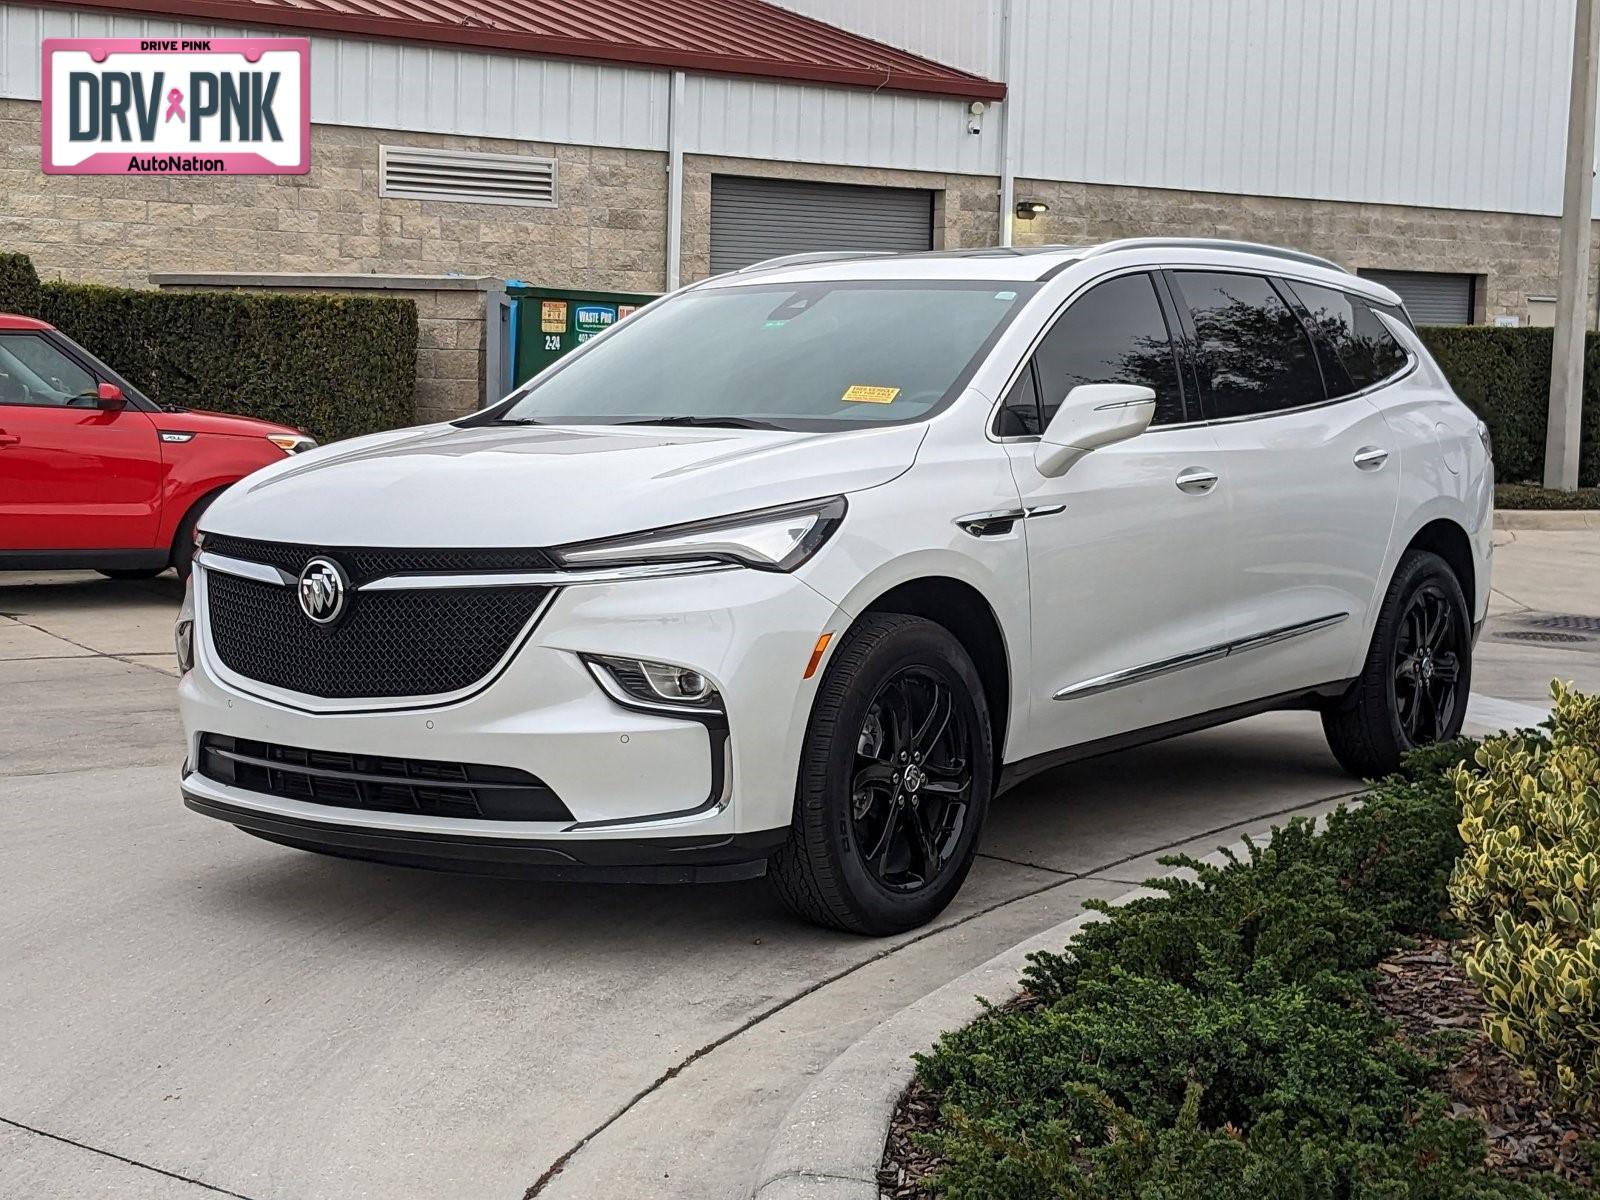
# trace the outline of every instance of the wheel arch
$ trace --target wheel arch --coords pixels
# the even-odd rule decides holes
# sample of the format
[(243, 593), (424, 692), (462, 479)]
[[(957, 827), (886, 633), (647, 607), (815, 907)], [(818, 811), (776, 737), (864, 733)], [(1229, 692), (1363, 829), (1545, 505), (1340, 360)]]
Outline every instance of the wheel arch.
[(870, 613), (893, 613), (920, 617), (942, 626), (956, 638), (971, 657), (983, 684), (991, 722), (996, 772), (1000, 766), (1011, 718), (1012, 696), (1012, 675), (1008, 650), (1000, 620), (986, 597), (974, 585), (952, 577), (931, 575), (906, 580), (887, 589), (860, 610), (856, 621)]
[(1406, 553), (1416, 550), (1431, 552), (1444, 560), (1456, 577), (1469, 608), (1469, 621), (1474, 616), (1471, 610), (1475, 602), (1477, 569), (1470, 537), (1460, 523), (1448, 517), (1440, 517), (1432, 520), (1421, 527), (1406, 546)]
[(202, 512), (237, 480), (228, 480), (217, 484), (206, 490), (190, 498), (173, 526), (171, 535), (168, 541), (169, 562), (177, 562), (178, 540), (182, 535), (191, 515)]

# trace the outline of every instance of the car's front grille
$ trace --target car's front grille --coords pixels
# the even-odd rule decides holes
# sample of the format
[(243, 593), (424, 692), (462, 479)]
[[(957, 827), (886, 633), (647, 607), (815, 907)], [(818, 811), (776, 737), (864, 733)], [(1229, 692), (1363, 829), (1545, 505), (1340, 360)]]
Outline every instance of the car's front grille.
[(331, 699), (433, 696), (459, 691), (486, 677), (504, 657), (552, 589), (545, 587), (490, 587), (415, 589), (348, 593), (345, 613), (332, 625), (317, 625), (301, 610), (297, 589), (209, 570), (204, 583), (211, 640), (223, 664), (240, 676), (294, 692)]
[(199, 745), (199, 774), (218, 783), (282, 798), (333, 806), (391, 812), (415, 812), (434, 816), (515, 821), (571, 821), (572, 814), (551, 789), (535, 776), (516, 768), (313, 750), (203, 732)]
[(206, 606), (212, 642), (224, 666), (240, 676), (294, 692), (330, 699), (376, 699), (456, 693), (483, 679), (501, 662), (552, 590), (546, 586), (427, 588), (361, 591), (361, 585), (391, 575), (549, 570), (551, 559), (540, 549), (433, 549), (324, 547), (208, 535), (203, 548), (209, 554), (274, 566), (295, 578), (313, 556), (336, 561), (349, 579), (344, 612), (331, 624), (314, 623), (301, 608), (297, 589), (214, 570), (206, 572)]

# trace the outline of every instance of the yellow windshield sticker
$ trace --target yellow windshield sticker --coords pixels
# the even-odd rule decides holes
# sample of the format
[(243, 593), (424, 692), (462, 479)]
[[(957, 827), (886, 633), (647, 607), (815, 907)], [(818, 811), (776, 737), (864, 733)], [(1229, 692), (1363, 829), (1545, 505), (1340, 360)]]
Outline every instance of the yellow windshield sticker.
[(901, 389), (897, 387), (889, 387), (858, 385), (851, 385), (843, 392), (842, 401), (881, 404), (891, 403), (898, 395)]

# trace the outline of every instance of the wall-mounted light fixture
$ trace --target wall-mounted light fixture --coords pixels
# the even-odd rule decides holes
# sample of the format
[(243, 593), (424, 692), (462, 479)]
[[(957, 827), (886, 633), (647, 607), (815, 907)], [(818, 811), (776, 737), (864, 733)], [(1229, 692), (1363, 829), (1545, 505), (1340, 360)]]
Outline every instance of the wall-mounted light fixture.
[(1018, 201), (1015, 207), (1015, 214), (1017, 218), (1024, 220), (1031, 220), (1049, 210), (1049, 205), (1045, 202), (1033, 200)]

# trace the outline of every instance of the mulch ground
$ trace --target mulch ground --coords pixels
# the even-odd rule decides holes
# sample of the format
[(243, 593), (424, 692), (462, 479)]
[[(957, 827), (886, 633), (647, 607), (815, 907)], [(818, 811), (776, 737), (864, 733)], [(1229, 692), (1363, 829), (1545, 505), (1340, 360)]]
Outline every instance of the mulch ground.
[[(1489, 1139), (1485, 1166), (1495, 1174), (1518, 1179), (1549, 1171), (1583, 1187), (1600, 1184), (1600, 1163), (1590, 1162), (1581, 1151), (1582, 1142), (1600, 1142), (1600, 1123), (1554, 1111), (1508, 1059), (1480, 1031), (1485, 1006), (1453, 957), (1449, 941), (1422, 938), (1415, 948), (1397, 952), (1379, 966), (1374, 993), (1379, 1007), (1404, 1040), (1451, 1060), (1434, 1085), (1452, 1098), (1455, 1116), (1477, 1118)], [(913, 1134), (932, 1131), (937, 1125), (939, 1098), (914, 1079), (899, 1101), (892, 1120), (878, 1179), (885, 1200), (926, 1200), (932, 1194), (926, 1183), (944, 1165), (938, 1155), (913, 1143)], [(1026, 995), (1013, 1002), (1013, 1007), (1029, 1007), (1035, 1002)]]
[(1588, 1161), (1580, 1147), (1582, 1142), (1600, 1142), (1600, 1123), (1556, 1112), (1507, 1057), (1480, 1032), (1485, 1006), (1453, 957), (1448, 941), (1424, 938), (1415, 949), (1398, 952), (1380, 965), (1375, 993), (1380, 1008), (1397, 1026), (1402, 1037), (1417, 1043), (1440, 1034), (1459, 1033), (1463, 1042), (1437, 1086), (1453, 1099), (1456, 1116), (1475, 1116), (1484, 1127), (1488, 1140), (1487, 1167), (1497, 1174), (1517, 1179), (1548, 1171), (1580, 1185), (1595, 1185), (1597, 1164)]

